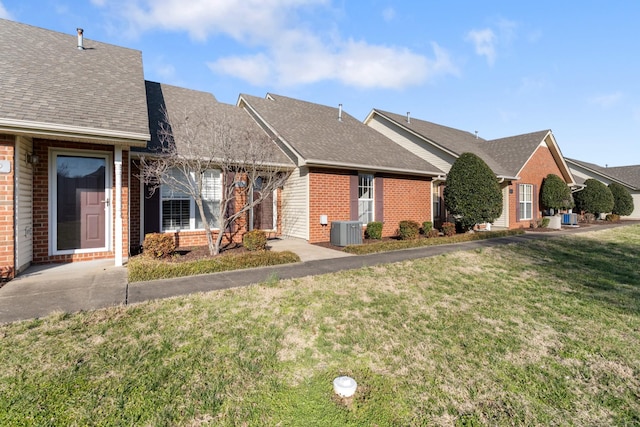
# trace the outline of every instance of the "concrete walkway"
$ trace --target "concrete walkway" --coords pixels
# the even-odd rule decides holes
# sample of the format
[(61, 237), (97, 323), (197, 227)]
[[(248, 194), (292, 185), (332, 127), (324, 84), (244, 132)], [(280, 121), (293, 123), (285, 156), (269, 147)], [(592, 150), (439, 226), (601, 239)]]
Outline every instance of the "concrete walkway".
[(434, 256), (456, 251), (490, 247), (535, 239), (548, 238), (585, 231), (592, 231), (633, 224), (627, 222), (620, 224), (610, 224), (552, 232), (527, 233), (523, 235), (479, 241), (394, 251), (369, 255), (354, 256), (331, 249), (308, 244), (305, 240), (285, 239), (268, 242), (273, 250), (290, 250), (298, 254), (302, 259), (300, 263), (211, 274), (127, 284), (127, 267), (115, 267), (112, 260), (106, 260), (57, 265), (43, 265), (31, 267), (15, 279), (0, 288), (0, 323), (44, 317), (54, 312), (74, 312), (137, 303), (149, 300), (249, 285), (276, 279), (285, 279), (329, 273), (345, 270)]

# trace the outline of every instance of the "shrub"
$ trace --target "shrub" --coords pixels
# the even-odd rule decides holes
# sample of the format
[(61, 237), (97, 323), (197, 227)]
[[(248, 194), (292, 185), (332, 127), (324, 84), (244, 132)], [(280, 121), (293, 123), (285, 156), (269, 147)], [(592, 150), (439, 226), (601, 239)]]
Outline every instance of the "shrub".
[(399, 223), (398, 235), (401, 240), (410, 240), (418, 238), (420, 227), (418, 223), (414, 221), (408, 220), (404, 220)]
[(574, 204), (570, 189), (563, 179), (554, 174), (550, 174), (545, 178), (543, 180), (540, 191), (540, 204), (545, 209), (552, 209), (556, 212), (561, 209), (568, 209), (573, 208)]
[(369, 238), (370, 239), (380, 240), (382, 237), (383, 222), (375, 222), (375, 221), (367, 224), (365, 232), (365, 237)]
[(606, 217), (606, 221), (611, 222), (619, 222), (620, 220), (620, 216), (616, 214), (607, 214)]
[(433, 229), (433, 223), (430, 221), (424, 221), (422, 224), (422, 233), (426, 235)]
[(590, 179), (585, 180), (586, 187), (582, 190), (575, 193), (574, 197), (577, 210), (594, 214), (607, 213), (611, 212), (614, 206), (614, 199), (611, 190), (601, 182), (595, 179), (590, 178)]
[(159, 233), (150, 233), (145, 235), (145, 238), (143, 244), (143, 254), (153, 258), (166, 258), (173, 254), (176, 248), (173, 236), (169, 234)]
[(456, 226), (454, 223), (448, 222), (444, 222), (442, 225), (442, 231), (445, 236), (450, 237), (456, 234)]
[(249, 251), (261, 251), (266, 250), (267, 242), (267, 237), (265, 231), (261, 230), (254, 229), (244, 234), (243, 239), (243, 246)]
[(625, 187), (620, 184), (616, 183), (611, 183), (608, 187), (612, 194), (614, 199), (614, 205), (611, 213), (623, 216), (628, 216), (633, 212), (634, 208), (633, 198), (629, 192)]
[(426, 237), (429, 238), (435, 238), (439, 236), (439, 232), (435, 229), (431, 229), (426, 233)]
[(539, 220), (539, 224), (540, 228), (547, 228), (550, 222), (550, 218), (542, 218)]
[(456, 217), (464, 232), (479, 223), (492, 222), (502, 214), (503, 199), (499, 184), (494, 173), (482, 159), (471, 153), (463, 153), (453, 164), (447, 176), (444, 197), (445, 205), (450, 214)]
[(582, 222), (589, 224), (594, 222), (596, 218), (594, 214), (590, 213), (586, 213), (582, 216), (581, 221)]

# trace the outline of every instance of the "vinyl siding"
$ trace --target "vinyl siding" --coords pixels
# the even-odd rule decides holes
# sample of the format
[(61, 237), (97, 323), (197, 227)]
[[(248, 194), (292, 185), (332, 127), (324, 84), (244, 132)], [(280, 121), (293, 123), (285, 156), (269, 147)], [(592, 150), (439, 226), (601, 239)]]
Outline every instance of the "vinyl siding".
[(27, 153), (33, 153), (33, 146), (31, 138), (18, 137), (15, 163), (16, 171), (17, 198), (16, 205), (16, 217), (15, 221), (16, 227), (16, 263), (17, 271), (20, 272), (30, 265), (33, 258), (33, 168), (34, 166), (26, 163), (26, 159)]
[(416, 136), (395, 126), (389, 125), (389, 122), (377, 115), (374, 115), (367, 125), (371, 127), (407, 150), (430, 163), (446, 173), (450, 170), (451, 166), (456, 159), (455, 157), (447, 154), (425, 142)]
[(498, 218), (493, 222), (493, 226), (497, 227), (501, 227), (508, 228), (509, 226), (509, 186), (505, 184), (502, 189), (502, 193), (503, 203), (502, 213), (499, 218)]
[(296, 168), (288, 179), (284, 187), (282, 194), (282, 225), (283, 235), (289, 237), (294, 237), (309, 240), (309, 209), (308, 190), (309, 186), (308, 177), (308, 168), (303, 167), (301, 168)]

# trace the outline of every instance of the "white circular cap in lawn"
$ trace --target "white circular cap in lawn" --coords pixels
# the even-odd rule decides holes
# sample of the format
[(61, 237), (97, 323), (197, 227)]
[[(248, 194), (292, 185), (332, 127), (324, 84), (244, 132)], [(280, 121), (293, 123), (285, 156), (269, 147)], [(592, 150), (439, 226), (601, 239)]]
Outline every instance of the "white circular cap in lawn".
[(343, 397), (351, 397), (355, 392), (357, 387), (357, 383), (353, 378), (346, 376), (342, 376), (335, 378), (333, 382), (334, 388), (335, 393)]

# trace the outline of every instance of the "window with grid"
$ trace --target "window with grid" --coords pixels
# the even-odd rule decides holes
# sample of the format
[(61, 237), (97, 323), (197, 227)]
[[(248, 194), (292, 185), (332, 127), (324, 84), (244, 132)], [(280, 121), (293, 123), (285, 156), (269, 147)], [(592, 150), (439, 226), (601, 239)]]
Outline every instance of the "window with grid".
[(358, 178), (358, 207), (359, 221), (365, 224), (374, 221), (374, 184), (373, 186), (374, 178), (372, 174), (360, 174)]
[[(163, 231), (172, 230), (188, 230), (203, 229), (204, 227), (200, 214), (194, 199), (185, 192), (174, 189), (167, 185), (161, 186), (161, 209), (162, 227)], [(205, 216), (211, 228), (219, 228), (219, 211), (222, 188), (221, 175), (220, 171), (216, 170), (208, 170), (202, 174), (203, 184), (203, 207), (205, 212)], [(176, 171), (168, 172), (175, 178), (181, 180), (186, 178)]]
[(533, 185), (529, 184), (519, 184), (519, 220), (529, 220), (533, 218)]
[(432, 191), (432, 199), (433, 205), (432, 203), (433, 216), (434, 220), (439, 219), (440, 219), (440, 214), (441, 210), (440, 205), (441, 201), (440, 196), (440, 185), (435, 185)]

